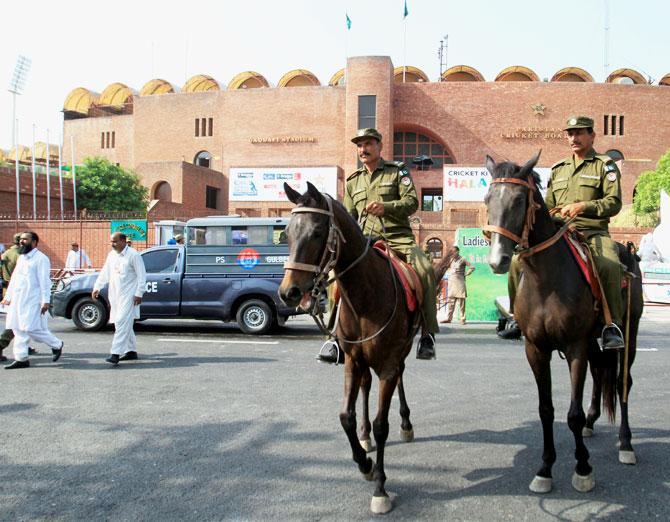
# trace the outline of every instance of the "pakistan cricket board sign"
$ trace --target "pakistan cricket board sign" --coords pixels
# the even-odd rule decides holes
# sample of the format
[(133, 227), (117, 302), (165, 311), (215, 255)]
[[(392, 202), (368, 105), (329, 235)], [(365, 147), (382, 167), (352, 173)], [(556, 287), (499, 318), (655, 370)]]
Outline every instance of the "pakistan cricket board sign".
[(113, 220), (111, 223), (111, 234), (118, 232), (125, 234), (129, 240), (138, 241), (147, 241), (147, 220)]
[(497, 297), (507, 295), (507, 274), (501, 275), (494, 274), (488, 263), (488, 259), (490, 248), (490, 242), (483, 237), (481, 228), (458, 228), (456, 232), (455, 244), (459, 247), (461, 255), (475, 267), (475, 271), (465, 279), (467, 291), (466, 310), (467, 319), (477, 321), (495, 321), (499, 318), (494, 302)]

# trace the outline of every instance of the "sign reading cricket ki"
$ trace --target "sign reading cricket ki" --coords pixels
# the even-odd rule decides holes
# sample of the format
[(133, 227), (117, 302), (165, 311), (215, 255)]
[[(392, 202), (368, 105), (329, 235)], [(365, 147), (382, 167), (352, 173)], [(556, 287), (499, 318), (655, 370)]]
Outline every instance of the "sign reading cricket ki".
[(283, 186), (285, 182), (300, 193), (304, 193), (307, 189), (307, 182), (312, 183), (319, 191), (337, 197), (337, 167), (271, 168), (231, 168), (229, 175), (229, 201), (287, 201)]
[[(491, 176), (485, 167), (453, 167), (444, 165), (444, 183), (443, 200), (455, 202), (482, 202), (488, 190), (491, 180)], [(540, 175), (542, 188), (541, 192), (544, 197), (548, 180), (551, 172), (551, 168), (535, 168), (535, 171)]]

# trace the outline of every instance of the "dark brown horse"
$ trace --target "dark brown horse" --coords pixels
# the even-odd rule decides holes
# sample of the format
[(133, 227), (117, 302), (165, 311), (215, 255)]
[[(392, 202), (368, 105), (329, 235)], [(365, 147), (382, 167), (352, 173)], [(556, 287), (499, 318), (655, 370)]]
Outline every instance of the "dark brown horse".
[[(524, 334), (526, 355), (535, 377), (539, 395), (539, 411), (543, 432), (544, 447), (541, 466), (530, 485), (531, 491), (543, 493), (552, 489), (552, 467), (556, 457), (553, 434), (554, 409), (552, 399), (550, 361), (554, 350), (562, 351), (567, 362), (571, 380), (571, 400), (567, 420), (574, 437), (576, 466), (571, 484), (579, 491), (589, 491), (595, 486), (589, 454), (583, 440), (586, 418), (582, 405), (587, 365), (591, 364), (596, 394), (591, 418), (595, 421), (600, 411), (599, 401), (602, 393), (604, 408), (612, 421), (615, 415), (618, 353), (614, 350), (600, 351), (596, 339), (599, 322), (592, 294), (556, 225), (539, 193), (539, 177), (533, 170), (539, 158), (539, 153), (522, 167), (512, 163), (497, 164), (488, 155), (486, 165), (493, 179), (485, 200), (489, 224), (485, 228), (491, 235), (490, 265), (495, 273), (506, 273), (509, 269), (515, 247), (520, 244), (523, 274), (514, 303), (515, 317)], [(637, 334), (637, 315), (632, 331)]]
[[(386, 513), (393, 507), (385, 489), (384, 453), (389, 431), (388, 414), (396, 385), (400, 402), (401, 438), (407, 442), (413, 440), (413, 429), (403, 387), (404, 362), (411, 349), (417, 329), (417, 313), (408, 313), (404, 292), (388, 260), (373, 250), (357, 223), (341, 204), (308, 183), (308, 191), (302, 196), (285, 183), (284, 188), (289, 200), (296, 204), (286, 230), (289, 247), (289, 260), (285, 265), (285, 274), (279, 289), (281, 299), (292, 307), (316, 295), (327, 283), (330, 271), (334, 272), (341, 296), (336, 334), (345, 355), (344, 405), (339, 418), (351, 446), (354, 461), (365, 478), (376, 482), (370, 509), (375, 513)], [(356, 404), (359, 388), (363, 391), (363, 420), (361, 424), (361, 441), (369, 440), (368, 399), (371, 383), (371, 369), (379, 378), (378, 410), (372, 426), (376, 447), (376, 464), (368, 457), (356, 433)]]

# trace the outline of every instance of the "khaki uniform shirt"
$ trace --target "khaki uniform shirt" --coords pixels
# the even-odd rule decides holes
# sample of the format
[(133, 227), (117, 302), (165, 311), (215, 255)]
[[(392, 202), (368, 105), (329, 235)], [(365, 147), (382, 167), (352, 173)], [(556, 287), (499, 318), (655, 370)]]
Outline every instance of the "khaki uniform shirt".
[[(371, 174), (363, 167), (357, 170), (347, 178), (345, 187), (343, 204), (347, 210), (356, 220), (360, 220), (366, 206), (375, 200), (384, 204), (384, 215), (380, 218), (370, 215), (365, 216), (362, 226), (363, 234), (384, 237), (392, 247), (414, 245), (415, 239), (408, 219), (418, 208), (418, 200), (416, 190), (408, 170), (402, 162), (388, 162), (380, 158), (378, 168)], [(383, 221), (384, 229), (383, 231), (379, 220)]]
[(2, 258), (2, 279), (6, 282), (4, 283), (9, 283), (12, 274), (16, 265), (19, 255), (19, 246), (14, 245), (9, 249), (2, 253), (1, 260)]
[(553, 165), (550, 179), (545, 200), (549, 209), (577, 202), (586, 202), (586, 209), (573, 221), (576, 228), (584, 232), (601, 232), (608, 233), (608, 226), (610, 218), (618, 214), (622, 206), (621, 198), (620, 173), (616, 164), (609, 156), (597, 154), (592, 148), (583, 161), (577, 160), (574, 156), (566, 158)]

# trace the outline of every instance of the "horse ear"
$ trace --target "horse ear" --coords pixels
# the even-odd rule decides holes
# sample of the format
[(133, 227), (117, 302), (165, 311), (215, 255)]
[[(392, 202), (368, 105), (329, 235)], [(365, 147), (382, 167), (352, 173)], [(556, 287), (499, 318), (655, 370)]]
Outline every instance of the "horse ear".
[(287, 196), (287, 197), (292, 203), (297, 204), (297, 202), (301, 194), (292, 188), (289, 184), (285, 182), (284, 185), (284, 190)]
[(523, 174), (527, 174), (533, 171), (534, 168), (538, 162), (542, 151), (542, 149), (540, 149), (535, 156), (530, 159), (522, 168), (521, 171)]
[(321, 201), (323, 196), (322, 195), (316, 187), (308, 181), (307, 184), (307, 192), (317, 203)]
[(490, 174), (493, 175), (496, 167), (496, 164), (492, 157), (488, 155), (486, 155), (486, 167)]

